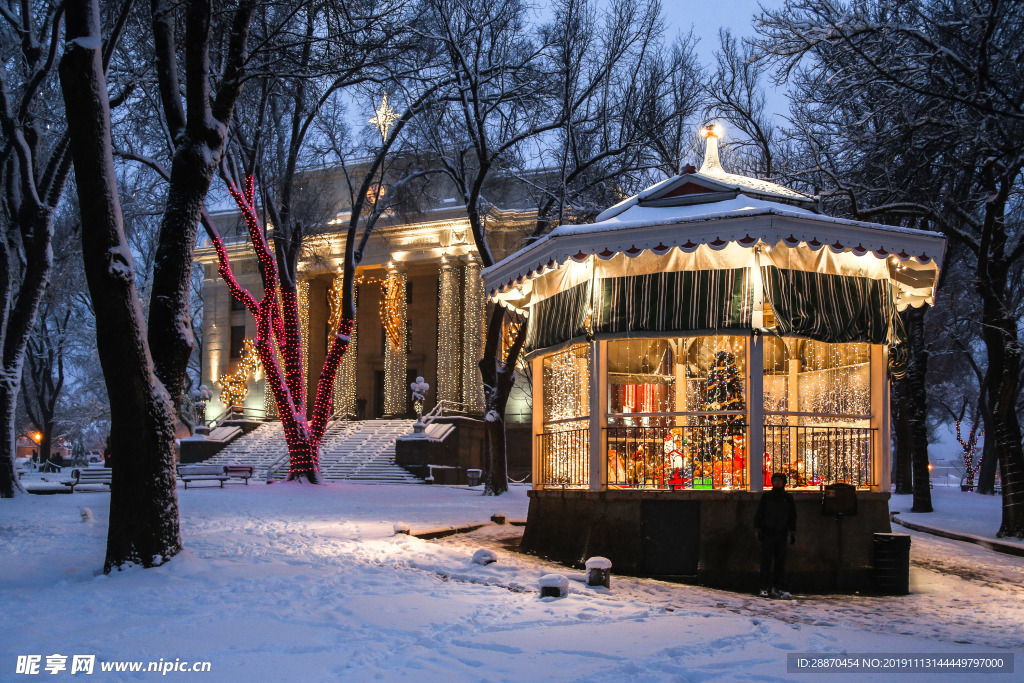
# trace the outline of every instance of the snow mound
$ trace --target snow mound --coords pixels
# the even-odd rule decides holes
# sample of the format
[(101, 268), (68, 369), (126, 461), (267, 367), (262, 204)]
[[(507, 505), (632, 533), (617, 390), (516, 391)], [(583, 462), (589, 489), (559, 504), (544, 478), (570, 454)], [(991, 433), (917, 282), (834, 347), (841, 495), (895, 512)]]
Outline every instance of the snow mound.
[(540, 577), (539, 582), (542, 597), (565, 597), (569, 591), (569, 582), (568, 578), (560, 574), (548, 574)]
[(596, 556), (589, 559), (584, 563), (587, 570), (596, 569), (609, 570), (612, 568), (612, 564), (610, 560), (606, 558), (598, 556)]
[(472, 562), (479, 565), (486, 565), (497, 562), (497, 556), (495, 552), (489, 549), (481, 548), (475, 552), (472, 558)]

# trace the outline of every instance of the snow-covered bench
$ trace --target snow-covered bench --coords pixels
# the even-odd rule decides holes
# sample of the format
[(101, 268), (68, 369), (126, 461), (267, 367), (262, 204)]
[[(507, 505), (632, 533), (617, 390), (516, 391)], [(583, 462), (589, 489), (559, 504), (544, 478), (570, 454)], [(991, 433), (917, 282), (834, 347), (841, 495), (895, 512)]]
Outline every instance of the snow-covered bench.
[(245, 465), (224, 465), (224, 474), (232, 478), (243, 479), (246, 486), (248, 483), (248, 479), (252, 477), (254, 473), (254, 467)]
[(225, 474), (223, 465), (205, 465), (200, 464), (196, 465), (186, 465), (177, 467), (179, 476), (184, 483), (184, 488), (187, 489), (190, 482), (205, 481), (211, 481), (218, 482), (222, 488), (225, 481), (231, 478), (230, 476)]
[(110, 488), (112, 472), (110, 468), (90, 468), (86, 469), (75, 469), (71, 471), (72, 479), (69, 481), (62, 481), (61, 483), (66, 486), (70, 486), (73, 493), (76, 486), (87, 485), (105, 485)]
[(180, 465), (177, 471), (187, 490), (189, 482), (206, 481), (214, 481), (219, 483), (222, 489), (225, 482), (232, 479), (243, 479), (247, 486), (248, 480), (253, 476), (254, 470), (253, 466), (235, 465), (209, 465), (197, 464), (195, 465)]

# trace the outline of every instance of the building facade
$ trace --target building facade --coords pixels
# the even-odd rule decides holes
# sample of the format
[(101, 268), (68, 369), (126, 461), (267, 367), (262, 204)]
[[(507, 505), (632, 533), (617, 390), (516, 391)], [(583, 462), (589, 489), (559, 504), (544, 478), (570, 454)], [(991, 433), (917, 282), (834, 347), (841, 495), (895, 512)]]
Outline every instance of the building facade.
[[(414, 194), (404, 187), (381, 214), (363, 252), (356, 273), (357, 314), (354, 335), (335, 382), (334, 411), (336, 418), (365, 419), (411, 416), (410, 382), (419, 375), (431, 386), (424, 407), (427, 411), (443, 400), (446, 410), (473, 415), (483, 411), (483, 390), (477, 365), (483, 350), (487, 304), (481, 276), (482, 267), (463, 206), (449, 184), (436, 180), (421, 185)], [(299, 264), (299, 302), (308, 403), (312, 404), (328, 344), (340, 316), (342, 267), (351, 202), (346, 197), (350, 178), (340, 171), (304, 177), (298, 195), (306, 204), (306, 221), (316, 226), (305, 238)], [(233, 298), (219, 276), (216, 255), (210, 245), (200, 245), (195, 259), (204, 267), (202, 381), (214, 394), (205, 414), (213, 421), (233, 404), (251, 418), (276, 418), (275, 402), (254, 354), (246, 348), (257, 332), (254, 318)], [(533, 227), (528, 195), (507, 181), (494, 188), (492, 195), (498, 199), (483, 212), (492, 248), (498, 257), (519, 247), (524, 234)], [(210, 214), (224, 238), (236, 279), (259, 299), (263, 290), (254, 255), (237, 211), (226, 207)], [(510, 419), (529, 419), (529, 410), (513, 402)], [(374, 185), (375, 198), (383, 200), (389, 192), (386, 182)]]

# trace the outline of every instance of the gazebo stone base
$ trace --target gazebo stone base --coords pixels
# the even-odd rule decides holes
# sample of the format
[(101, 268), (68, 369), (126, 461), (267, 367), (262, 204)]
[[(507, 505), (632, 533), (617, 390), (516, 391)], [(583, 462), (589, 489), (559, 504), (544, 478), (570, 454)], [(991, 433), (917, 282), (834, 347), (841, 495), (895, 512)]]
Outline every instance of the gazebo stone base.
[[(582, 569), (587, 558), (598, 555), (609, 558), (617, 573), (665, 578), (717, 588), (753, 592), (759, 588), (760, 546), (752, 523), (761, 494), (742, 491), (670, 491), (612, 490), (600, 492), (570, 490), (531, 490), (528, 521), (522, 541), (522, 550)], [(797, 593), (870, 591), (874, 533), (891, 532), (888, 507), (889, 493), (857, 491), (858, 514), (840, 518), (822, 515), (822, 493), (817, 491), (793, 491), (797, 512), (796, 544), (787, 548), (787, 589)]]

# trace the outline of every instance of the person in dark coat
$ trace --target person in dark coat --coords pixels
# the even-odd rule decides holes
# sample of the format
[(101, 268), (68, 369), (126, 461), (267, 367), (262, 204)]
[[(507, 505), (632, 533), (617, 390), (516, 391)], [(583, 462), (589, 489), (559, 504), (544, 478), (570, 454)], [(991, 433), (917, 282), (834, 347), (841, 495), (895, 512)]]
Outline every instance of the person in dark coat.
[(785, 589), (785, 568), (787, 535), (790, 544), (795, 544), (796, 516), (796, 509), (793, 497), (785, 488), (787, 481), (786, 475), (777, 472), (771, 476), (772, 489), (763, 493), (753, 522), (761, 545), (760, 592), (761, 597), (771, 597), (789, 598), (790, 594)]

